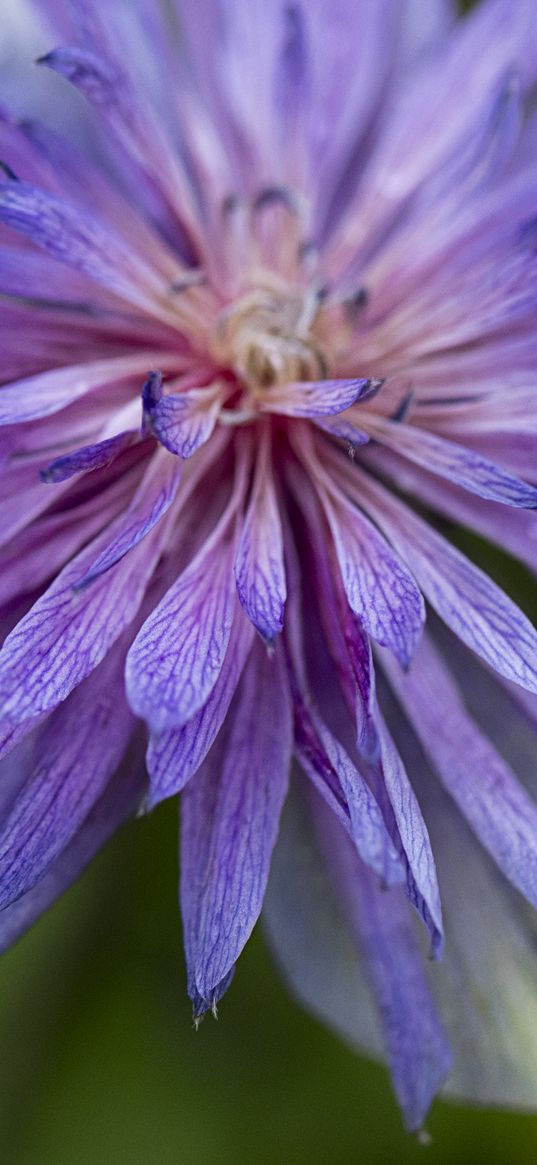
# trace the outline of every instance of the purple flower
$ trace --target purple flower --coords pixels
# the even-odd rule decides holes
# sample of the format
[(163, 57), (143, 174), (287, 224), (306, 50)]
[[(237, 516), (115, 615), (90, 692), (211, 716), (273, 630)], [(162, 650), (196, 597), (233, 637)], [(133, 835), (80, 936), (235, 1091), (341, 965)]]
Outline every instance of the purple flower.
[(49, 105), (77, 102), (65, 80), (81, 92), (89, 108), (69, 117), (64, 138), (36, 120), (1, 119), (2, 356), (1, 710), (0, 941), (5, 948), (52, 902), (124, 819), (182, 791), (181, 898), (189, 989), (196, 1019), (218, 1005), (265, 900), (268, 934), (282, 971), (301, 1000), (358, 1046), (387, 1058), (406, 1124), (418, 1129), (437, 1090), (484, 1103), (537, 1104), (535, 946), (537, 891), (536, 727), (537, 637), (524, 613), (449, 537), (461, 524), (535, 570), (537, 563), (536, 375), (537, 353), (537, 121), (527, 97), (537, 78), (534, 0), (485, 0), (465, 21), (456, 21), (447, 0), (179, 0), (175, 3), (42, 0), (37, 6), (63, 43), (39, 60), (51, 71)]

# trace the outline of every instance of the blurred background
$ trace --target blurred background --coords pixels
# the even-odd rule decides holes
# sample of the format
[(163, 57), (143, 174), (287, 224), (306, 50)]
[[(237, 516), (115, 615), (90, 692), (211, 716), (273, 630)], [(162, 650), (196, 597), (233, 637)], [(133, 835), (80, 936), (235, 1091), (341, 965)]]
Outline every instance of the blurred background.
[(135, 1165), (234, 1165), (243, 1161), (258, 1165), (350, 1165), (360, 1161), (370, 1165), (461, 1165), (483, 1159), (489, 1165), (526, 1165), (537, 1158), (537, 1116), (470, 1111), (437, 1101), (427, 1126), (432, 1142), (427, 1148), (404, 1134), (385, 1071), (360, 1059), (297, 1007), (278, 981), (259, 929), (245, 952), (216, 1022), (209, 1016), (195, 1033), (186, 996), (176, 893), (176, 804), (168, 803), (147, 818), (133, 822), (118, 835), (77, 885), (0, 963), (0, 1160), (6, 1165), (92, 1165), (119, 1162)]

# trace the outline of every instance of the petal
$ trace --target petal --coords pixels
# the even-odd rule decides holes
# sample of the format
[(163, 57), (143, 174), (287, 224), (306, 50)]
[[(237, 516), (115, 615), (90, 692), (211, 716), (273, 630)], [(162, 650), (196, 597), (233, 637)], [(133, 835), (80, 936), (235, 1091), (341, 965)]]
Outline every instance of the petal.
[(134, 431), (124, 431), (115, 436), (90, 445), (82, 447), (71, 453), (65, 454), (57, 458), (53, 461), (40, 472), (40, 477), (43, 482), (51, 484), (66, 480), (76, 474), (83, 473), (108, 466), (121, 451), (133, 443), (137, 435)]
[(3, 386), (0, 391), (0, 424), (5, 425), (17, 424), (54, 414), (92, 390), (108, 384), (112, 387), (119, 382), (144, 373), (147, 367), (147, 355), (118, 357), (50, 370)]
[(146, 537), (168, 511), (176, 496), (182, 473), (181, 465), (165, 454), (161, 456), (157, 453), (153, 456), (138, 488), (135, 492), (129, 506), (114, 527), (115, 532), (114, 536), (75, 585), (77, 591), (81, 590), (110, 569)]
[(124, 653), (116, 651), (57, 709), (38, 732), (27, 765), (24, 783), (9, 812), (0, 833), (0, 910), (30, 890), (69, 843), (118, 766), (135, 724), (122, 696), (122, 680)]
[(237, 600), (233, 574), (235, 547), (234, 529), (236, 501), (234, 496), (216, 528), (146, 621), (135, 639), (127, 658), (126, 678), (128, 697), (134, 711), (148, 722), (152, 731), (157, 733), (186, 724), (206, 702), (217, 681), (227, 653)]
[(108, 544), (111, 534), (106, 531), (71, 561), (8, 636), (0, 654), (0, 700), (3, 715), (18, 723), (55, 707), (95, 668), (137, 613), (162, 549), (162, 535), (144, 543), (114, 568), (114, 573), (98, 580), (93, 586), (79, 593), (74, 588), (102, 548)]
[(231, 971), (258, 918), (266, 886), (282, 806), (287, 791), (292, 744), (291, 705), (280, 652), (270, 659), (261, 643), (256, 643), (238, 692), (228, 724), (205, 763), (204, 769), (182, 794), (181, 898), (190, 994), (205, 1001), (205, 1009), (212, 1007), (216, 990)]
[(0, 220), (28, 237), (52, 256), (66, 263), (130, 303), (153, 314), (163, 314), (158, 305), (158, 297), (166, 293), (166, 285), (124, 243), (98, 220), (84, 211), (76, 209), (67, 202), (25, 183), (0, 180)]
[(451, 482), (483, 498), (513, 506), (533, 509), (537, 508), (537, 490), (472, 450), (414, 426), (375, 419), (365, 422), (365, 429), (379, 441), (433, 473), (446, 478)]
[(135, 813), (142, 797), (145, 781), (145, 773), (136, 758), (140, 755), (140, 742), (116, 776), (109, 782), (100, 798), (95, 803), (77, 833), (32, 889), (2, 910), (0, 914), (0, 949), (2, 953), (30, 927), (78, 877), (115, 830), (129, 817)]
[(535, 1109), (537, 1105), (537, 1008), (535, 994), (534, 955), (537, 934), (534, 911), (512, 890), (472, 834), (453, 803), (430, 770), (417, 743), (399, 717), (390, 721), (416, 785), (431, 833), (443, 894), (446, 940), (443, 961), (430, 965), (432, 988), (444, 1016), (454, 1054), (454, 1068), (445, 1088), (446, 1095), (470, 1103)]
[(162, 800), (179, 792), (196, 772), (208, 753), (225, 720), (253, 641), (254, 630), (239, 608), (236, 612), (228, 648), (223, 665), (215, 685), (207, 701), (198, 713), (181, 728), (168, 730), (156, 735), (151, 735), (147, 755), (147, 766), (150, 777), (150, 789), (146, 808), (151, 809)]
[[(301, 767), (351, 837), (362, 859), (389, 885), (403, 881), (404, 871), (383, 819), (382, 813), (367, 782), (354, 764), (349, 754), (319, 714), (309, 685), (303, 640), (303, 610), (299, 600), (300, 588), (297, 562), (289, 546), (289, 563), (291, 582), (288, 615), (286, 621), (285, 647), (287, 652), (295, 722), (295, 754)], [(315, 642), (315, 669), (312, 677), (323, 681), (319, 699), (323, 708), (327, 689), (332, 702), (342, 698), (332, 681), (328, 659), (323, 660)]]
[(372, 638), (382, 645), (390, 648), (404, 667), (408, 666), (422, 631), (424, 616), (424, 603), (415, 581), (399, 557), (394, 554), (388, 544), (362, 512), (339, 496), (330, 495), (324, 490), (319, 494), (330, 528), (343, 584), (350, 608), (361, 620)]
[(452, 630), (497, 672), (531, 691), (537, 691), (537, 634), (527, 618), (499, 587), (431, 527), (355, 466), (352, 479), (346, 478), (350, 489), (356, 490), (362, 504), (366, 505), (396, 548), (405, 558), (429, 602)]
[(170, 394), (163, 396), (155, 391), (155, 384), (151, 380), (151, 391), (146, 392), (143, 397), (144, 405), (144, 416), (147, 427), (167, 450), (182, 458), (189, 458), (212, 434), (219, 414), (222, 402), (222, 390), (219, 384), (187, 390), (179, 394)]
[(235, 574), (239, 599), (250, 620), (267, 642), (272, 643), (282, 630), (286, 590), (282, 529), (270, 457), (268, 433), (256, 453), (255, 470), (249, 504), (242, 523), (235, 562)]
[(309, 418), (327, 417), (344, 411), (360, 400), (376, 392), (380, 382), (369, 379), (357, 379), (353, 380), (332, 380), (290, 383), (274, 386), (267, 391), (259, 402), (260, 411), (281, 414), (287, 416)]
[[(362, 865), (334, 818), (319, 804), (314, 805), (314, 836), (302, 804), (290, 797), (282, 822), (282, 836), (277, 844), (265, 907), (270, 941), (285, 974), (296, 993), (316, 1014), (361, 1048), (378, 1054), (383, 1043), (390, 1064), (395, 1088), (408, 1128), (420, 1128), (433, 1096), (443, 1082), (450, 1066), (450, 1051), (426, 981), (421, 956), (401, 890), (381, 891), (369, 871)], [(327, 883), (320, 866), (320, 851), (324, 856), (330, 877)], [(372, 998), (377, 1003), (378, 1025), (372, 1013)]]
[(465, 710), (450, 673), (427, 637), (423, 643), (411, 672), (403, 679), (392, 675), (391, 664), (386, 663), (390, 680), (433, 767), (480, 840), (504, 874), (533, 906), (537, 906), (537, 806), (525, 792), (513, 773)]

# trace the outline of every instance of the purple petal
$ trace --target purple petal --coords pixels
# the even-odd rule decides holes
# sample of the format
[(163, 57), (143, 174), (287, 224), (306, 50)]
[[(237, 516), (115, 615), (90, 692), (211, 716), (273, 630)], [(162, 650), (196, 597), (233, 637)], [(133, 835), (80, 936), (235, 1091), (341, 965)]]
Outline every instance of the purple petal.
[(76, 474), (90, 471), (108, 466), (121, 451), (133, 443), (137, 435), (134, 431), (124, 431), (115, 436), (96, 443), (82, 447), (71, 453), (60, 456), (53, 461), (44, 469), (40, 473), (41, 480), (48, 484), (64, 481)]
[(266, 441), (256, 457), (256, 467), (250, 500), (242, 525), (235, 562), (235, 574), (239, 599), (250, 620), (264, 638), (271, 644), (282, 629), (284, 606), (286, 598), (286, 582), (283, 549), (283, 537), (278, 503)]
[(95, 388), (108, 384), (112, 386), (123, 380), (143, 373), (147, 367), (147, 357), (138, 355), (130, 357), (119, 357), (72, 366), (56, 368), (22, 380), (3, 386), (0, 393), (0, 424), (5, 425), (17, 424), (56, 413)]
[(382, 718), (379, 713), (378, 723), (381, 746), (381, 772), (380, 783), (384, 787), (393, 816), (395, 829), (391, 835), (396, 846), (401, 852), (407, 866), (407, 895), (430, 932), (432, 956), (436, 958), (441, 955), (443, 940), (443, 930), (441, 904), (435, 863), (428, 832), (420, 807), (400, 756)]
[(268, 390), (260, 402), (260, 411), (296, 417), (311, 418), (322, 418), (343, 412), (359, 400), (375, 391), (378, 383), (369, 379), (355, 379), (353, 380), (332, 380), (290, 383), (274, 386)]
[[(377, 1058), (387, 1051), (399, 1100), (409, 1127), (420, 1127), (435, 1090), (441, 1085), (449, 1067), (449, 1048), (428, 989), (408, 907), (399, 888), (383, 892), (349, 846), (348, 840), (328, 813), (315, 805), (315, 835), (304, 802), (291, 794), (283, 813), (281, 833), (275, 851), (264, 911), (269, 940), (285, 977), (300, 1000), (313, 1012), (361, 1051)], [(330, 880), (325, 876), (320, 862), (321, 852), (330, 864)]]
[(134, 711), (148, 722), (152, 731), (157, 733), (186, 724), (206, 702), (217, 681), (227, 652), (237, 599), (233, 576), (234, 538), (228, 538), (230, 522), (234, 519), (226, 512), (219, 526), (171, 588), (143, 625), (132, 646), (127, 659), (126, 679), (128, 696)]
[(31, 756), (27, 760), (27, 773), (24, 784), (9, 813), (0, 834), (0, 909), (31, 889), (70, 841), (106, 785), (119, 763), (136, 723), (122, 698), (122, 680), (124, 653), (116, 651), (56, 710), (37, 734)]
[(332, 497), (323, 490), (320, 495), (330, 528), (343, 584), (350, 608), (360, 618), (370, 635), (379, 643), (390, 648), (404, 667), (408, 666), (422, 631), (424, 619), (424, 606), (421, 594), (412, 576), (402, 561), (361, 511), (340, 497)]
[(514, 891), (475, 838), (452, 801), (433, 774), (402, 713), (391, 719), (396, 738), (404, 743), (406, 764), (413, 775), (430, 829), (442, 889), (448, 939), (442, 961), (430, 965), (430, 982), (447, 1027), (454, 1054), (454, 1067), (445, 1087), (446, 1095), (466, 1103), (534, 1109), (537, 1101), (536, 1075), (537, 1057), (532, 1023), (527, 1022), (534, 1005), (534, 982), (532, 972), (535, 947), (535, 911)]
[(113, 526), (114, 535), (105, 548), (92, 564), (89, 569), (73, 587), (78, 591), (94, 581), (118, 562), (146, 537), (168, 511), (175, 498), (181, 477), (182, 469), (181, 465), (164, 454), (162, 458), (156, 454), (151, 460), (148, 468), (126, 511)]
[(212, 1006), (216, 990), (233, 967), (258, 918), (266, 886), (282, 806), (287, 791), (292, 747), (291, 705), (281, 653), (270, 659), (261, 643), (256, 643), (246, 672), (243, 677), (228, 724), (205, 763), (204, 769), (183, 793), (181, 843), (181, 899), (190, 994), (205, 1001), (206, 1009)]
[(161, 551), (161, 543), (155, 536), (114, 567), (114, 574), (99, 578), (93, 587), (77, 593), (74, 588), (110, 537), (106, 531), (71, 561), (8, 636), (0, 653), (0, 700), (3, 715), (18, 723), (55, 707), (95, 668), (137, 613)]
[(187, 390), (179, 394), (170, 394), (156, 399), (147, 393), (144, 399), (144, 416), (147, 427), (167, 450), (182, 458), (189, 458), (212, 434), (220, 411), (222, 400), (222, 393), (219, 386), (212, 385), (205, 388), (198, 388)]
[(150, 788), (147, 805), (149, 810), (165, 798), (177, 794), (193, 776), (207, 755), (225, 719), (252, 644), (254, 632), (252, 627), (239, 607), (236, 613), (226, 656), (216, 683), (207, 701), (197, 714), (181, 728), (168, 730), (158, 735), (151, 735), (147, 755), (147, 766), (150, 777)]
[(22, 182), (0, 181), (0, 221), (25, 235), (51, 255), (80, 271), (99, 284), (136, 306), (149, 311), (156, 311), (157, 297), (165, 292), (165, 284), (116, 236), (97, 219), (56, 197)]
[[(90, 811), (74, 837), (49, 867), (36, 885), (0, 912), (0, 952), (3, 952), (25, 932), (79, 876), (82, 871), (112, 834), (126, 819), (135, 813), (142, 797), (145, 781), (143, 767), (138, 764), (134, 750), (120, 771), (108, 784), (101, 796)], [(138, 756), (141, 749), (138, 741)]]
[(362, 860), (388, 885), (400, 883), (404, 876), (397, 854), (384, 823), (381, 811), (366, 781), (356, 768), (343, 747), (332, 734), (312, 707), (295, 695), (295, 752), (301, 767), (328, 804), (334, 811), (334, 792), (330, 797), (330, 790), (338, 790), (349, 815), (348, 825), (340, 810), (334, 814), (350, 835)]
[(378, 1009), (387, 1056), (397, 1097), (408, 1129), (420, 1129), (432, 1100), (447, 1076), (451, 1065), (450, 1049), (427, 982), (421, 954), (405, 901), (397, 889), (386, 892), (380, 889), (370, 872), (362, 865), (338, 826), (322, 809), (317, 808), (316, 826), (319, 833), (322, 851), (340, 903), (364, 960), (365, 968)]
[(452, 678), (429, 639), (425, 639), (411, 672), (402, 679), (392, 675), (391, 664), (387, 665), (397, 698), (405, 708), (415, 732), (438, 775), (477, 835), (507, 878), (526, 896), (533, 906), (537, 906), (537, 806), (526, 793), (510, 769), (465, 710)]
[(439, 534), (356, 467), (355, 471), (356, 485), (362, 503), (367, 506), (386, 532), (397, 550), (405, 557), (426, 597), (449, 627), (496, 671), (531, 691), (537, 691), (537, 634), (524, 614), (487, 575), (475, 566)]
[(481, 497), (508, 505), (533, 509), (537, 508), (537, 489), (522, 481), (472, 450), (414, 426), (393, 423), (374, 419), (366, 427), (371, 435), (397, 452), (433, 473), (439, 475)]

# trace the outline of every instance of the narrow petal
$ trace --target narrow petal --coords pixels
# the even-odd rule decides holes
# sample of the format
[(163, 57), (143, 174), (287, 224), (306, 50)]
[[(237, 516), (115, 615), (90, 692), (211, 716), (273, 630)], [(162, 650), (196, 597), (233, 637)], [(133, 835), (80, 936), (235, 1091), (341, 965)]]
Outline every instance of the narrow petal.
[(223, 665), (215, 685), (207, 701), (197, 714), (181, 728), (167, 730), (157, 735), (151, 734), (147, 755), (147, 766), (150, 778), (150, 788), (147, 805), (149, 810), (162, 800), (176, 794), (185, 786), (201, 765), (213, 744), (225, 720), (254, 638), (254, 630), (239, 607), (236, 612), (228, 648)]
[(497, 672), (531, 691), (537, 691), (537, 634), (527, 618), (495, 583), (430, 526), (376, 483), (370, 476), (353, 467), (353, 479), (345, 479), (385, 531), (395, 547), (406, 560), (429, 602), (452, 630)]
[(108, 384), (112, 386), (125, 379), (143, 375), (147, 367), (147, 355), (120, 357), (57, 368), (3, 386), (0, 393), (0, 424), (5, 425), (17, 424), (55, 414), (92, 390)]
[(404, 564), (361, 511), (340, 497), (335, 497), (322, 490), (320, 498), (328, 520), (343, 584), (350, 608), (359, 617), (370, 634), (378, 643), (391, 649), (404, 667), (408, 666), (422, 631), (424, 616), (424, 603), (416, 583)]
[[(301, 1002), (362, 1052), (389, 1058), (398, 1097), (409, 1128), (419, 1128), (436, 1090), (442, 1085), (450, 1065), (449, 1047), (427, 985), (409, 910), (399, 888), (383, 892), (353, 852), (332, 815), (315, 805), (315, 831), (306, 806), (296, 793), (289, 798), (282, 819), (281, 833), (275, 852), (264, 912), (269, 941), (286, 978)], [(332, 862), (328, 878), (320, 865), (321, 854)]]
[(24, 234), (54, 257), (66, 263), (130, 303), (145, 310), (158, 314), (157, 297), (166, 293), (166, 286), (125, 244), (98, 220), (82, 210), (78, 211), (67, 202), (22, 182), (0, 181), (0, 221)]
[(79, 473), (83, 473), (108, 466), (120, 452), (135, 441), (137, 434), (131, 430), (119, 433), (115, 436), (93, 444), (82, 447), (71, 453), (58, 457), (39, 473), (42, 481), (48, 484), (54, 484), (67, 479)]
[(181, 478), (182, 466), (166, 454), (160, 456), (156, 454), (151, 460), (141, 482), (124, 514), (114, 527), (114, 536), (86, 572), (75, 585), (75, 590), (80, 590), (94, 581), (118, 562), (146, 537), (168, 511), (176, 496)]
[(379, 441), (433, 473), (445, 477), (451, 482), (483, 498), (513, 506), (537, 509), (537, 490), (474, 451), (415, 426), (394, 423), (371, 418), (365, 425), (366, 430)]
[(440, 895), (434, 858), (428, 831), (417, 799), (400, 756), (379, 712), (378, 718), (379, 732), (381, 744), (381, 770), (380, 787), (384, 786), (396, 830), (391, 834), (395, 844), (401, 851), (407, 866), (407, 892), (410, 900), (425, 923), (431, 936), (431, 953), (437, 959), (441, 954), (443, 942), (443, 928)]
[(465, 710), (450, 673), (427, 637), (424, 641), (412, 672), (402, 680), (393, 676), (387, 663), (398, 700), (402, 703), (433, 767), (484, 846), (505, 875), (533, 906), (537, 906), (537, 806), (523, 789), (510, 769)]
[(69, 843), (117, 767), (136, 723), (120, 694), (125, 653), (116, 651), (56, 710), (37, 734), (31, 756), (27, 760), (27, 774), (22, 788), (5, 820), (0, 836), (0, 910), (33, 887), (50, 864)]
[(162, 542), (155, 536), (114, 567), (114, 573), (98, 580), (93, 587), (77, 592), (74, 588), (111, 536), (107, 531), (71, 561), (8, 636), (0, 653), (0, 701), (3, 715), (18, 723), (55, 708), (97, 666), (125, 627), (135, 617), (161, 551)]
[(232, 969), (257, 920), (264, 895), (283, 802), (287, 791), (292, 744), (291, 704), (280, 652), (271, 660), (261, 644), (257, 642), (237, 694), (228, 729), (220, 737), (201, 772), (182, 794), (181, 897), (190, 994), (205, 1001), (206, 1010), (212, 1006), (216, 991)]
[(235, 574), (240, 602), (253, 624), (268, 643), (273, 643), (283, 626), (283, 615), (286, 596), (286, 583), (283, 548), (283, 536), (270, 456), (269, 437), (267, 433), (256, 455), (256, 464), (250, 499), (242, 525), (235, 562)]
[(2, 910), (0, 914), (0, 952), (4, 952), (60, 897), (79, 876), (101, 847), (122, 823), (135, 813), (143, 794), (145, 779), (143, 768), (136, 759), (134, 750), (116, 776), (110, 781), (73, 838), (46, 871), (34, 887)]
[(328, 417), (344, 411), (361, 399), (377, 391), (379, 382), (368, 379), (356, 379), (354, 380), (332, 380), (289, 383), (276, 386), (269, 389), (260, 402), (260, 410), (295, 417), (311, 418)]
[(535, 996), (534, 955), (536, 938), (535, 913), (511, 887), (473, 835), (452, 800), (436, 779), (401, 713), (389, 722), (398, 740), (404, 744), (404, 760), (413, 776), (431, 833), (442, 888), (447, 941), (442, 961), (429, 965), (431, 987), (444, 1017), (454, 1055), (454, 1066), (444, 1088), (447, 1096), (466, 1102), (533, 1110), (537, 1103), (537, 1006)]
[(158, 733), (185, 725), (206, 702), (217, 681), (227, 653), (237, 600), (233, 571), (235, 548), (234, 530), (236, 499), (233, 499), (215, 530), (145, 622), (134, 642), (127, 658), (126, 680), (128, 696), (134, 711), (148, 722), (152, 731)]

